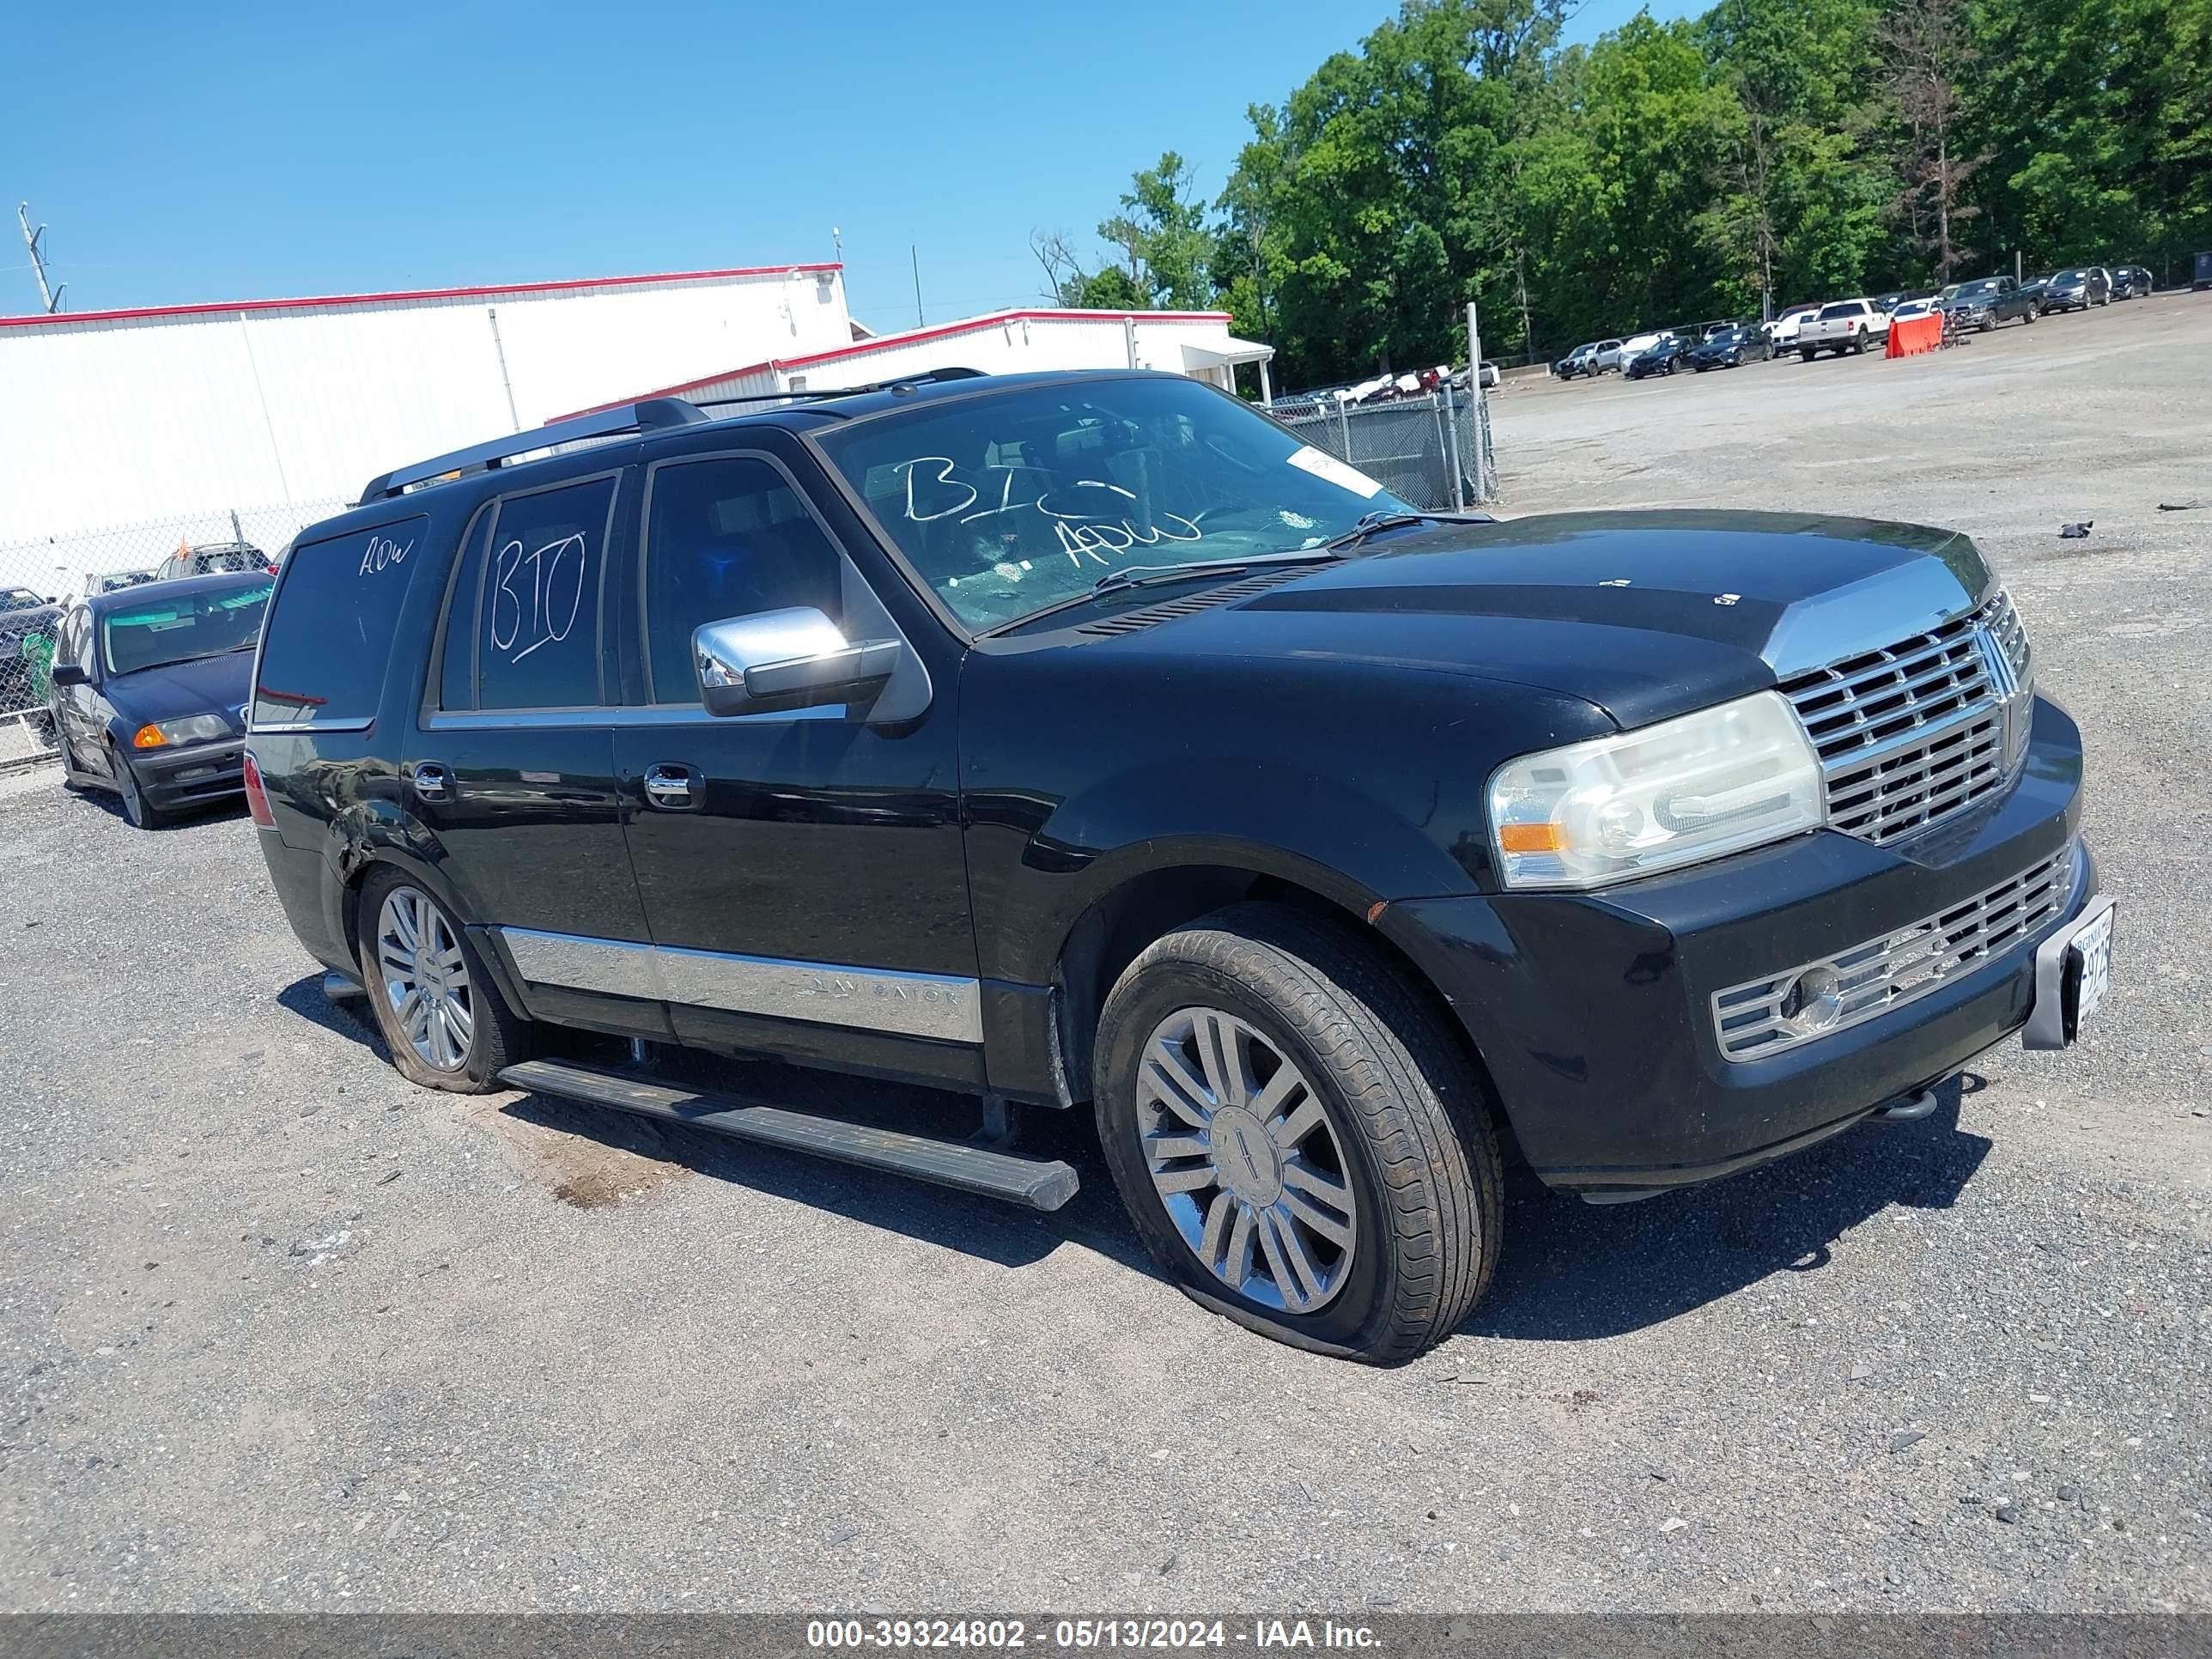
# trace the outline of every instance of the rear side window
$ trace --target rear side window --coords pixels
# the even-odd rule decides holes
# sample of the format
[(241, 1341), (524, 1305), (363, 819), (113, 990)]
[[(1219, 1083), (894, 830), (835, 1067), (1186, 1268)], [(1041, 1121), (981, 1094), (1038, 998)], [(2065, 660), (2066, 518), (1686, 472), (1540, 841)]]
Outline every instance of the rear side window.
[(487, 532), (479, 526), (455, 582), (447, 620), (441, 675), (441, 706), (448, 709), (545, 709), (597, 707), (606, 702), (601, 682), (601, 590), (617, 478), (611, 476), (505, 499), (498, 504)]
[(251, 718), (258, 725), (356, 723), (372, 720), (377, 712), (410, 569), (426, 545), (428, 520), (418, 517), (323, 541), (299, 544), (292, 555), (263, 647)]

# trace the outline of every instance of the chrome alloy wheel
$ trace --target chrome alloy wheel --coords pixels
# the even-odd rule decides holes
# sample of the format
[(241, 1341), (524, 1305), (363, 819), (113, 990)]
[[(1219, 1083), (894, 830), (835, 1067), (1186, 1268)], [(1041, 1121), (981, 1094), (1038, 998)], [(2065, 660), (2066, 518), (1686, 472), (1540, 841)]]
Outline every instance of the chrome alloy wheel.
[(466, 1060), (474, 1030), (473, 996), (465, 957), (447, 919), (427, 896), (410, 886), (398, 886), (388, 894), (380, 908), (376, 938), (378, 975), (395, 1024), (425, 1065), (441, 1073), (459, 1071)]
[(1328, 1304), (1345, 1285), (1356, 1249), (1358, 1215), (1344, 1151), (1315, 1091), (1293, 1063), (1252, 1025), (1218, 1010), (1194, 1006), (1171, 1013), (1154, 1028), (1143, 1049), (1137, 1083), (1139, 1127), (1150, 1176), (1168, 1215), (1190, 1249), (1217, 1279), (1253, 1302), (1291, 1313), (1312, 1313)]

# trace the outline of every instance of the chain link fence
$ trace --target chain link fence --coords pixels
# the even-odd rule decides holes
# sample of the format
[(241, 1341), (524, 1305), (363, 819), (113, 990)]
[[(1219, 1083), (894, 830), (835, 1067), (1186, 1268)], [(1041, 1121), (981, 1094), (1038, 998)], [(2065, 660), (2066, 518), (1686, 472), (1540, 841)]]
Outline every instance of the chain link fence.
[(192, 515), (0, 545), (0, 771), (51, 757), (54, 752), (53, 728), (48, 710), (55, 628), (68, 604), (89, 593), (151, 580), (165, 560), (191, 547), (245, 542), (274, 558), (305, 526), (346, 509), (345, 502), (319, 501), (258, 508), (216, 508)]
[(1344, 404), (1333, 398), (1276, 401), (1268, 412), (1307, 442), (1358, 468), (1412, 506), (1431, 511), (1460, 510), (1496, 500), (1498, 491), (1487, 398), (1448, 386), (1435, 392), (1370, 404)]

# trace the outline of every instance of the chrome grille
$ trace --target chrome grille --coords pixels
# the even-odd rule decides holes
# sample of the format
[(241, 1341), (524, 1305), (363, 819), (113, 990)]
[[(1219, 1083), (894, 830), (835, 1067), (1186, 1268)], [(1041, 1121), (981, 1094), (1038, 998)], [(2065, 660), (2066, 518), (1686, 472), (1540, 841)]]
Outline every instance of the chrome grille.
[(1893, 841), (1933, 825), (2002, 789), (2014, 774), (2026, 749), (2032, 673), (2029, 644), (2009, 597), (2002, 592), (1979, 609), (1893, 645), (1846, 657), (1782, 684), (1822, 760), (1832, 828), (1878, 843)]
[[(1711, 1000), (1716, 1033), (1723, 1056), (1737, 1062), (1759, 1059), (1862, 1024), (1976, 969), (2023, 942), (2063, 912), (2075, 886), (2077, 848), (2072, 843), (2015, 877), (1909, 927), (1875, 937), (1842, 953), (1717, 993)], [(1817, 999), (1795, 988), (1808, 975), (1820, 976)]]

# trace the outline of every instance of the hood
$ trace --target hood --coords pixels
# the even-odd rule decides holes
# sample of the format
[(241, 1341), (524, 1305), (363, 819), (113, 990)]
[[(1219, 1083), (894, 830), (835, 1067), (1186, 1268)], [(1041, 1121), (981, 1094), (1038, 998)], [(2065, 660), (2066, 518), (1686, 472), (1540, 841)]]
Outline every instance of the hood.
[(240, 711), (249, 695), (255, 653), (246, 650), (167, 665), (145, 669), (107, 679), (100, 690), (125, 722), (132, 726), (208, 713), (220, 714), (241, 734), (245, 727)]
[(1463, 673), (1571, 696), (1597, 705), (1622, 726), (1640, 726), (1755, 690), (1858, 651), (1889, 645), (1972, 608), (1995, 589), (1994, 576), (1972, 541), (1950, 531), (1885, 522), (1756, 513), (1668, 511), (1546, 515), (1489, 525), (1455, 525), (1388, 536), (1367, 556), (1322, 568), (1238, 603), (1166, 622), (1117, 641), (1119, 647), (1145, 652), (1328, 659)]

